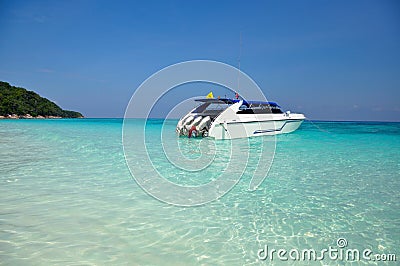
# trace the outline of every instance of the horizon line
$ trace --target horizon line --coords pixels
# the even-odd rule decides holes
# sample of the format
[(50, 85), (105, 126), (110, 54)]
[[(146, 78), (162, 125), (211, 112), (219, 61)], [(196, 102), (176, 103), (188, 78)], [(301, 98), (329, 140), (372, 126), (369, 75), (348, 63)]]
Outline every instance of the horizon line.
[[(334, 120), (314, 119), (306, 119), (303, 121), (322, 122), (383, 122), (400, 123), (400, 120), (397, 121), (393, 120)], [(63, 119), (126, 119), (123, 117), (84, 117), (82, 118), (60, 118)], [(132, 117), (130, 118), (125, 118), (128, 119), (154, 119), (173, 120), (178, 120), (181, 118), (168, 118), (168, 119), (164, 117), (151, 117), (147, 118), (141, 117)]]

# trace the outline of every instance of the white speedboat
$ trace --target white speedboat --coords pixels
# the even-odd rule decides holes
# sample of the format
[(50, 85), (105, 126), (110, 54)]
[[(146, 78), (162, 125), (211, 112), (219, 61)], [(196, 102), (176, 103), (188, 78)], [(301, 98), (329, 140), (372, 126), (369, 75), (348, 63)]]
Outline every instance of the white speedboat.
[(292, 132), (299, 128), (305, 117), (303, 114), (292, 113), (289, 111), (283, 112), (278, 104), (274, 102), (254, 101), (249, 101), (237, 99), (221, 98), (206, 98), (194, 100), (202, 104), (195, 108), (179, 120), (176, 130), (179, 136), (198, 137), (212, 137), (216, 139), (230, 139), (251, 137), (255, 136), (272, 135)]

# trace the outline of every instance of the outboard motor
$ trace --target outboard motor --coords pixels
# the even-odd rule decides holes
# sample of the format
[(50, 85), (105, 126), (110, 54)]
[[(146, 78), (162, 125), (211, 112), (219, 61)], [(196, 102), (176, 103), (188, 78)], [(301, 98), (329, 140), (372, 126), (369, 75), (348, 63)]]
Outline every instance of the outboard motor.
[(186, 131), (186, 126), (194, 120), (194, 116), (190, 115), (180, 120), (178, 123), (176, 130), (179, 136), (184, 135), (185, 135)]
[(208, 131), (211, 123), (211, 119), (208, 115), (206, 117), (189, 115), (179, 121), (176, 130), (179, 136), (183, 136), (182, 135), (190, 137), (197, 137), (201, 136), (204, 137), (208, 136)]

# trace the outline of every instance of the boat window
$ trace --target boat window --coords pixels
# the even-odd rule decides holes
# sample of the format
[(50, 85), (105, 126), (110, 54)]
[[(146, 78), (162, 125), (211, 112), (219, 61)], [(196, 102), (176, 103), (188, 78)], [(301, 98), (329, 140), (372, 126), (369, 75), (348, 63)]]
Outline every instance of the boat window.
[(270, 113), (276, 114), (283, 113), (279, 107), (278, 106), (274, 106), (267, 104), (260, 104), (256, 103), (258, 104), (251, 104), (247, 107), (246, 105), (242, 105), (237, 113), (238, 114), (272, 114)]
[(206, 110), (220, 110), (222, 111), (228, 108), (229, 106), (228, 104), (224, 103), (211, 103), (207, 108)]
[(283, 113), (283, 111), (277, 106), (271, 106), (270, 108), (272, 113), (277, 114)]
[(199, 115), (205, 116), (209, 116), (212, 118), (218, 115), (229, 107), (229, 104), (227, 104), (223, 102), (215, 102), (211, 103), (205, 103), (196, 108), (192, 113), (195, 113)]
[(209, 105), (211, 104), (209, 103), (205, 103), (200, 105), (192, 112), (195, 113), (202, 113), (208, 106)]

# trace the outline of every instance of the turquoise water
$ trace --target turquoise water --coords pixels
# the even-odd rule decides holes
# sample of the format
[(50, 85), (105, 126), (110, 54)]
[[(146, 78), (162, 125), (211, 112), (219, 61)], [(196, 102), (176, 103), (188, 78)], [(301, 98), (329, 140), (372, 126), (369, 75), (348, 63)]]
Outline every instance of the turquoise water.
[[(131, 176), (125, 161), (121, 137), (122, 119), (83, 119), (79, 120), (1, 120), (0, 126), (0, 264), (9, 265), (89, 265), (268, 265), (306, 265), (343, 265), (347, 262), (330, 260), (306, 262), (258, 260), (257, 252), (261, 248), (307, 249), (320, 250), (329, 246), (336, 247), (337, 238), (346, 238), (349, 248), (370, 249), (375, 253), (400, 255), (400, 123), (365, 123), (305, 122), (297, 132), (276, 137), (276, 153), (270, 172), (257, 191), (248, 191), (252, 168), (252, 161), (237, 185), (220, 199), (199, 207), (177, 207), (158, 201), (144, 192)], [(210, 144), (210, 149), (222, 147), (211, 165), (205, 170), (207, 174), (195, 174), (187, 176), (174, 172), (160, 149), (159, 127), (162, 123), (156, 122), (149, 124), (149, 137), (155, 137), (148, 144), (150, 156), (156, 159), (154, 165), (172, 181), (178, 183), (200, 184), (212, 180), (226, 159), (224, 144), (196, 140), (180, 139), (179, 143), (190, 159), (200, 157), (199, 145)], [(267, 137), (250, 140), (250, 152), (257, 152), (260, 141), (269, 141)], [(176, 121), (168, 121), (163, 129), (173, 135)], [(365, 260), (353, 264), (366, 264)], [(136, 162), (140, 168), (140, 156)], [(393, 266), (397, 262), (387, 262)]]

